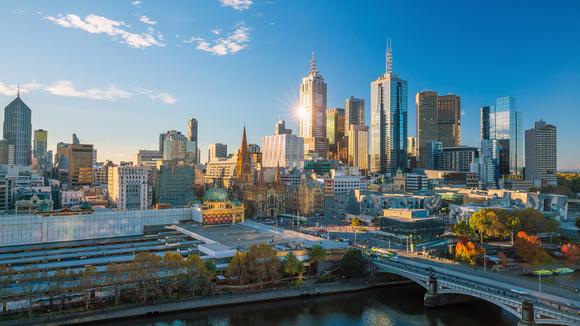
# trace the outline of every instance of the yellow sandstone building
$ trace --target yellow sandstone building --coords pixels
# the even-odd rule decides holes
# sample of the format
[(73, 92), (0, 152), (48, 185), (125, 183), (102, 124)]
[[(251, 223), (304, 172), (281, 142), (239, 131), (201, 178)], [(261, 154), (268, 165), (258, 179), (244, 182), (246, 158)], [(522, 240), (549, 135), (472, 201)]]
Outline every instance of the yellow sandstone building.
[(244, 221), (244, 206), (240, 201), (234, 200), (233, 201), (229, 200), (227, 192), (223, 189), (214, 186), (207, 191), (204, 196), (204, 202), (202, 206), (203, 225), (227, 224), (240, 223)]

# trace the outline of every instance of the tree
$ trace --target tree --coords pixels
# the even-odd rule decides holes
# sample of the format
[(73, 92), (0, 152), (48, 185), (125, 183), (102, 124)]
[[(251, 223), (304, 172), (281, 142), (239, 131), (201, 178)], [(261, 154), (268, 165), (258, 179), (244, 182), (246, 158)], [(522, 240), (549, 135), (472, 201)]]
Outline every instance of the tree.
[(283, 266), (284, 273), (288, 274), (289, 276), (293, 277), (298, 274), (299, 279), (301, 279), (304, 272), (304, 264), (294, 255), (295, 254), (291, 252), (286, 256), (286, 260)]
[(129, 278), (132, 282), (136, 282), (140, 289), (140, 293), (142, 294), (143, 302), (147, 302), (149, 291), (152, 285), (157, 279), (159, 275), (161, 264), (161, 257), (155, 254), (147, 252), (141, 252), (136, 254), (133, 262), (128, 266), (129, 272)]
[(346, 251), (340, 263), (340, 270), (342, 274), (349, 278), (354, 277), (358, 277), (366, 275), (366, 268), (367, 263), (365, 258), (363, 255), (361, 250), (352, 248)]
[(558, 222), (552, 219), (548, 219), (542, 213), (535, 210), (531, 208), (526, 208), (528, 209), (515, 210), (511, 212), (512, 215), (518, 217), (520, 221), (520, 225), (519, 230), (525, 231), (527, 233), (531, 234), (535, 234), (545, 232), (554, 232), (558, 230), (559, 226)]
[(228, 265), (226, 272), (227, 276), (234, 276), (238, 278), (240, 284), (248, 284), (250, 275), (249, 266), (249, 261), (247, 253), (240, 252), (236, 252), (236, 253)]
[(83, 269), (80, 273), (80, 279), (79, 290), (84, 293), (85, 303), (85, 310), (89, 310), (89, 304), (90, 298), (92, 291), (92, 287), (94, 283), (94, 276), (97, 272), (96, 267), (94, 266), (88, 266)]
[(213, 271), (210, 271), (207, 264), (203, 261), (199, 255), (192, 254), (188, 256), (185, 262), (185, 266), (187, 271), (187, 278), (190, 283), (191, 287), (191, 293), (193, 297), (198, 289), (199, 290), (204, 293), (210, 288), (210, 284)]
[(476, 245), (470, 241), (461, 241), (457, 243), (455, 249), (455, 256), (456, 260), (472, 265), (475, 265), (478, 252)]
[(521, 224), (520, 219), (519, 217), (515, 216), (512, 216), (508, 217), (505, 223), (505, 228), (509, 231), (511, 239), (511, 244), (513, 247), (514, 243), (514, 236), (516, 232), (519, 228)]
[(324, 261), (326, 258), (326, 249), (319, 244), (316, 244), (310, 248), (309, 253), (310, 265), (312, 268), (313, 274), (315, 275), (317, 274), (318, 266), (319, 262)]
[(115, 305), (119, 305), (120, 293), (120, 288), (123, 283), (127, 269), (127, 264), (113, 264), (107, 266), (107, 275), (108, 273), (110, 283), (114, 286), (115, 290)]
[(166, 252), (162, 260), (162, 265), (167, 275), (167, 286), (168, 294), (169, 298), (172, 298), (174, 292), (179, 286), (180, 277), (182, 273), (181, 270), (184, 266), (182, 257), (178, 253), (174, 252)]
[(351, 219), (351, 226), (355, 227), (362, 226), (362, 221), (357, 217), (355, 217)]
[(372, 225), (378, 228), (381, 226), (381, 221), (383, 220), (379, 217), (373, 217), (371, 221)]
[(5, 265), (0, 265), (0, 302), (2, 302), (2, 312), (6, 314), (8, 300), (5, 298), (10, 292), (8, 287), (12, 284), (12, 279), (14, 275), (14, 271)]
[(481, 243), (483, 243), (483, 239), (489, 234), (493, 223), (491, 217), (496, 214), (487, 209), (483, 209), (479, 211), (474, 213), (469, 219), (469, 224), (470, 228), (476, 232), (479, 237)]
[(467, 220), (463, 220), (458, 223), (454, 224), (452, 227), (452, 232), (456, 235), (460, 237), (465, 237), (470, 238), (473, 234), (473, 232)]
[(259, 243), (251, 246), (248, 252), (250, 276), (259, 283), (260, 287), (262, 287), (265, 280), (271, 280), (275, 282), (279, 279), (279, 271), (280, 263), (275, 250), (269, 245), (265, 243)]
[(548, 254), (540, 245), (540, 241), (538, 237), (533, 235), (529, 235), (524, 231), (519, 231), (516, 235), (514, 242), (514, 248), (518, 256), (524, 261), (533, 265), (538, 265), (550, 263), (552, 260)]
[(575, 263), (580, 259), (580, 247), (576, 244), (570, 243), (568, 243), (561, 246), (561, 252), (568, 261)]

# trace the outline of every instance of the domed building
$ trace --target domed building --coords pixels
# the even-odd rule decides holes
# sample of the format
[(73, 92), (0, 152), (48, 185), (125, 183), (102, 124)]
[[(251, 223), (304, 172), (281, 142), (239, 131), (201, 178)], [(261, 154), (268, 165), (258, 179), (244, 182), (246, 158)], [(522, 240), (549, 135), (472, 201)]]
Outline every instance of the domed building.
[(222, 188), (215, 186), (205, 191), (204, 200), (202, 206), (203, 225), (228, 224), (239, 223), (244, 221), (244, 205), (238, 201), (230, 201), (227, 191)]

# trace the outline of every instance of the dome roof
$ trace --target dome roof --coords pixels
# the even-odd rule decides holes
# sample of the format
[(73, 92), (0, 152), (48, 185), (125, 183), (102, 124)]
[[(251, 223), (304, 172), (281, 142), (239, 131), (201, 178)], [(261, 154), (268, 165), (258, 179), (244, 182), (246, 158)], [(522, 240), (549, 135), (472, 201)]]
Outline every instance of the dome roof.
[(212, 187), (214, 188), (211, 188), (207, 191), (206, 192), (204, 196), (204, 201), (207, 202), (220, 202), (227, 201), (228, 199), (228, 195), (226, 191), (224, 189), (216, 187)]

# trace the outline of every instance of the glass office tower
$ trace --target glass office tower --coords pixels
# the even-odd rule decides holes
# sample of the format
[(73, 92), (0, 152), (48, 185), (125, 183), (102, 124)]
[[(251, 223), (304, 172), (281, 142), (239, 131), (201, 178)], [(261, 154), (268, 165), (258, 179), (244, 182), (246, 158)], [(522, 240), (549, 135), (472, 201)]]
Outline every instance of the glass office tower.
[[(510, 174), (515, 175), (523, 175), (523, 146), (524, 132), (522, 126), (522, 113), (516, 110), (516, 102), (514, 97), (503, 97), (497, 98), (495, 110), (490, 113), (490, 133), (492, 139), (503, 140), (509, 140), (509, 169)], [(500, 161), (500, 166), (503, 164)]]

